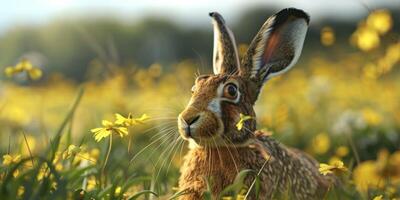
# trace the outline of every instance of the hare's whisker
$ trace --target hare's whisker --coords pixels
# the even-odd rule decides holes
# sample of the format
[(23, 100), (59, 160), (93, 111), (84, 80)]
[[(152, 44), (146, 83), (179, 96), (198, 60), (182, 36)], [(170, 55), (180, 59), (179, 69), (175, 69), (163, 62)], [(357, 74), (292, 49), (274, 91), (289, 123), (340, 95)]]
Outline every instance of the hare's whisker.
[(213, 165), (212, 152), (211, 148), (208, 146), (208, 163), (209, 167), (207, 176), (208, 175), (209, 175), (211, 174)]
[(212, 137), (213, 142), (217, 151), (218, 157), (220, 161), (220, 165), (218, 166), (223, 167), (224, 164), (223, 161), (222, 157), (220, 153), (219, 148), (214, 138)]
[(157, 133), (153, 136), (149, 139), (152, 140), (154, 139), (152, 138), (158, 137), (158, 136), (170, 131), (175, 129), (176, 131), (176, 127), (174, 126), (170, 126), (168, 127), (164, 127), (164, 128), (159, 130), (158, 133)]
[(183, 149), (185, 145), (185, 141), (183, 139), (182, 142), (183, 140), (182, 145), (180, 151), (180, 161), (182, 161), (182, 159)]
[(227, 150), (228, 150), (228, 154), (229, 153), (232, 160), (234, 164), (235, 168), (238, 174), (239, 172), (239, 170), (234, 157), (231, 151), (230, 152), (230, 148), (224, 140), (221, 141), (223, 141), (225, 145)]
[[(157, 174), (155, 178), (155, 180), (157, 180), (164, 166), (171, 156), (171, 155), (176, 147), (177, 142), (178, 142), (180, 137), (176, 137), (174, 140), (160, 156), (156, 164), (155, 163), (155, 167), (157, 167), (159, 162), (162, 160), (162, 161), (158, 170)], [(164, 154), (166, 155), (165, 157), (163, 156)]]
[(168, 173), (173, 160), (174, 159), (176, 154), (181, 146), (183, 146), (184, 140), (179, 137), (177, 140), (180, 142), (178, 143), (180, 144), (176, 145), (176, 147), (173, 154), (172, 153), (172, 157), (169, 159), (170, 161), (167, 168), (166, 173), (167, 175)]
[(170, 125), (174, 122), (164, 122), (164, 123), (157, 125), (153, 127), (147, 129), (142, 132), (142, 134), (145, 134), (153, 130), (158, 129), (164, 126), (169, 127), (173, 127), (176, 125)]
[(130, 161), (129, 165), (132, 164), (135, 159), (148, 148), (152, 145), (156, 143), (158, 141), (168, 136), (171, 137), (171, 136), (173, 133), (174, 132), (170, 132), (160, 137), (149, 144), (143, 148), (136, 154), (134, 156)]

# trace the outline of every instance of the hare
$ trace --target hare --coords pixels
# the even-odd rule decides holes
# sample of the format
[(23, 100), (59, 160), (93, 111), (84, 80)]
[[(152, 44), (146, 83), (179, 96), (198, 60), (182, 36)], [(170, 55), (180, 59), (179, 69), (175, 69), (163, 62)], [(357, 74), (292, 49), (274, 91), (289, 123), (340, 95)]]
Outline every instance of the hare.
[[(334, 177), (324, 176), (318, 172), (318, 163), (314, 159), (299, 150), (286, 147), (267, 135), (256, 130), (255, 112), (253, 107), (261, 91), (263, 85), (268, 79), (287, 71), (296, 63), (300, 55), (308, 27), (310, 17), (304, 11), (293, 8), (287, 8), (270, 17), (261, 28), (250, 45), (240, 63), (234, 37), (221, 15), (215, 12), (210, 13), (213, 22), (214, 32), (213, 75), (202, 75), (197, 78), (192, 89), (192, 96), (187, 106), (178, 117), (178, 124), (180, 136), (189, 142), (189, 151), (186, 155), (180, 171), (179, 188), (186, 192), (179, 198), (194, 200), (204, 198), (204, 193), (207, 189), (207, 180), (211, 180), (210, 184), (213, 198), (217, 198), (219, 193), (227, 186), (231, 184), (239, 171), (246, 169), (260, 170), (259, 176), (261, 183), (259, 194), (260, 199), (271, 199), (276, 193), (289, 191), (295, 199), (321, 199), (335, 179)], [(236, 125), (240, 119), (240, 114), (251, 116), (252, 120), (245, 121), (242, 129), (238, 129)], [(249, 176), (244, 180), (248, 187), (253, 183), (254, 176)], [(256, 199), (254, 189), (249, 194), (248, 199)]]

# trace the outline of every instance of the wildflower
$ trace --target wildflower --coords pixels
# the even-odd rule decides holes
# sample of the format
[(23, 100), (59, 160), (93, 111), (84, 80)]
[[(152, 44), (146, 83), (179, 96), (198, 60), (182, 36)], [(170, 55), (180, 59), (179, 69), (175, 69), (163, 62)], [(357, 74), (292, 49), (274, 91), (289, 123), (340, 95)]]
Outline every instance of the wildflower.
[(97, 184), (96, 182), (96, 178), (94, 176), (90, 176), (87, 181), (87, 185), (86, 187), (87, 191), (91, 191), (95, 189)]
[(20, 61), (14, 68), (17, 72), (28, 71), (34, 68), (32, 64), (29, 60), (25, 59), (24, 59)]
[(21, 159), (21, 155), (11, 156), (10, 154), (7, 154), (3, 155), (3, 165), (8, 166), (12, 164), (18, 163)]
[(24, 186), (19, 186), (17, 192), (17, 196), (20, 197), (24, 194), (25, 190)]
[(364, 51), (369, 51), (373, 49), (374, 49), (380, 45), (380, 39), (378, 33), (378, 32), (373, 29), (366, 27), (360, 27), (352, 36), (352, 38), (351, 38), (354, 44), (360, 49)]
[(340, 157), (336, 156), (332, 156), (329, 160), (328, 162), (330, 165), (334, 165), (332, 164), (339, 161), (341, 161)]
[(39, 181), (44, 180), (42, 179), (46, 177), (49, 176), (50, 172), (49, 168), (47, 164), (48, 163), (42, 163), (44, 164), (40, 167), (39, 172), (37, 175), (37, 180)]
[[(385, 178), (381, 172), (383, 166), (380, 162), (372, 160), (368, 160), (359, 164), (353, 171), (353, 179), (356, 186), (358, 190), (362, 192), (366, 192), (370, 189), (383, 188), (385, 185), (385, 181), (381, 181), (386, 179)], [(381, 153), (378, 159), (379, 160), (384, 161), (388, 159), (386, 158), (382, 158), (387, 156), (385, 152)]]
[(333, 45), (333, 44), (335, 41), (335, 35), (333, 29), (330, 27), (324, 27), (323, 29), (322, 27), (321, 34), (321, 39), (320, 37), (321, 43), (325, 46), (329, 46)]
[(245, 115), (241, 113), (240, 114), (240, 119), (238, 123), (236, 125), (237, 130), (239, 130), (239, 131), (243, 128), (245, 120), (246, 121), (252, 119), (252, 117), (250, 116)]
[(339, 174), (347, 171), (347, 169), (344, 165), (342, 161), (336, 161), (331, 164), (332, 165), (322, 163), (320, 164), (319, 171), (321, 174), (326, 175), (332, 173)]
[(63, 152), (59, 151), (56, 151), (54, 158), (52, 162), (54, 164), (58, 163), (62, 157)]
[(312, 141), (312, 147), (313, 151), (317, 154), (323, 154), (327, 152), (329, 150), (330, 146), (330, 139), (327, 133), (321, 133), (317, 135), (316, 136)]
[(6, 76), (10, 77), (14, 75), (15, 71), (13, 67), (11, 65), (10, 67), (6, 67), (4, 73), (5, 71)]
[(363, 117), (367, 124), (372, 125), (370, 126), (378, 125), (382, 122), (382, 118), (381, 115), (372, 109), (368, 108), (366, 108), (362, 110)]
[(17, 74), (24, 72), (26, 72), (28, 75), (32, 80), (36, 80), (40, 79), (42, 75), (42, 71), (38, 68), (33, 66), (31, 62), (29, 60), (25, 59), (22, 59), (16, 66), (12, 66), (6, 67), (5, 71), (4, 71), (7, 76), (10, 77)]
[(393, 21), (390, 12), (387, 10), (375, 10), (377, 11), (373, 11), (367, 18), (366, 22), (368, 26), (369, 27), (375, 30), (381, 34), (384, 34), (389, 31), (392, 27)]
[(115, 195), (119, 195), (121, 192), (122, 188), (119, 186), (117, 187), (116, 187), (115, 191)]
[(336, 150), (336, 152), (335, 152), (337, 156), (342, 157), (346, 156), (347, 154), (348, 156), (349, 150), (347, 146), (339, 146)]
[(29, 77), (33, 80), (37, 80), (41, 78), (43, 73), (42, 72), (41, 70), (37, 68), (34, 68), (28, 71), (28, 73)]
[(55, 163), (55, 170), (59, 172), (61, 172), (64, 168), (64, 167), (61, 163), (57, 163), (56, 165)]
[(100, 154), (100, 150), (96, 148), (94, 150), (93, 148), (90, 152), (90, 157), (93, 159), (91, 160), (97, 161), (97, 159), (98, 159)]
[(378, 195), (380, 196), (376, 196), (372, 199), (375, 200), (382, 200), (383, 199), (383, 195)]
[(105, 127), (91, 129), (91, 132), (94, 133), (95, 140), (98, 142), (107, 137), (113, 133), (120, 135), (120, 137), (122, 137), (128, 135), (128, 131), (126, 127), (117, 126), (119, 125), (103, 119), (102, 124)]
[(133, 126), (142, 123), (144, 123), (145, 120), (149, 119), (149, 115), (148, 117), (146, 114), (144, 114), (139, 118), (133, 118), (132, 114), (130, 112), (126, 118), (121, 115), (117, 113), (115, 115), (116, 119), (115, 124), (117, 124), (127, 126)]
[(81, 148), (74, 145), (69, 145), (66, 151), (63, 152), (62, 157), (64, 159), (68, 159), (73, 156), (74, 156), (80, 152), (81, 150)]

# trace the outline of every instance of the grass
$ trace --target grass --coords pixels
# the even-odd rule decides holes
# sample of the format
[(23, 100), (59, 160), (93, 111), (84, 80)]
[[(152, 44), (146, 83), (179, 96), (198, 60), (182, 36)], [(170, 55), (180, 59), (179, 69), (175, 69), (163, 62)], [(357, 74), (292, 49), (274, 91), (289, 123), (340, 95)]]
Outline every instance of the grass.
[[(0, 151), (4, 157), (0, 169), (0, 199), (174, 199), (186, 192), (177, 190), (179, 171), (187, 147), (176, 131), (176, 116), (184, 107), (190, 96), (190, 90), (197, 67), (191, 60), (184, 60), (166, 70), (158, 63), (147, 69), (136, 67), (117, 67), (113, 73), (104, 72), (106, 78), (99, 80), (89, 80), (79, 85), (54, 74), (48, 74), (47, 80), (37, 83), (29, 77), (29, 70), (17, 73), (28, 73), (29, 84), (25, 86), (15, 83), (20, 77), (1, 82), (2, 88), (0, 103)], [(278, 141), (305, 151), (321, 162), (333, 167), (341, 160), (348, 170), (340, 175), (343, 188), (333, 188), (324, 199), (372, 199), (381, 195), (385, 199), (398, 199), (400, 195), (400, 136), (400, 101), (399, 65), (400, 57), (400, 42), (390, 38), (398, 34), (382, 28), (375, 29), (373, 21), (379, 21), (384, 14), (380, 11), (365, 20), (350, 38), (352, 46), (334, 43), (334, 30), (323, 28), (321, 39), (328, 38), (328, 42), (321, 41), (326, 47), (326, 53), (317, 53), (312, 57), (302, 58), (301, 62), (287, 74), (269, 81), (256, 105), (258, 128), (269, 130)], [(111, 124), (112, 131), (98, 142), (90, 129), (103, 126), (99, 122), (106, 120), (113, 122), (115, 112), (127, 116), (131, 112), (134, 120), (138, 120), (144, 112), (151, 118), (131, 126)], [(244, 177), (258, 175), (255, 171), (245, 170), (238, 174), (234, 182), (219, 195), (223, 199), (244, 199), (249, 188), (243, 184)], [(257, 191), (262, 183), (255, 179), (250, 189)], [(291, 193), (278, 194), (275, 199), (290, 199)], [(210, 190), (205, 192), (205, 199), (212, 199)], [(366, 36), (375, 30), (373, 41)], [(9, 73), (14, 72), (14, 68), (8, 68)], [(212, 177), (207, 182), (212, 186)], [(35, 72), (35, 79), (40, 74)]]

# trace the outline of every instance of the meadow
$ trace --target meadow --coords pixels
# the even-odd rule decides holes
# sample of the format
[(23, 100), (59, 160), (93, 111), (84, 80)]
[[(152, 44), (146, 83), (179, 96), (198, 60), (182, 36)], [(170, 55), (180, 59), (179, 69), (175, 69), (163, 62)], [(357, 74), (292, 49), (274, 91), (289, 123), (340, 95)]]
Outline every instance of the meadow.
[[(15, 66), (2, 66), (5, 78), (0, 81), (0, 151), (2, 158), (0, 169), (0, 199), (173, 199), (179, 196), (177, 188), (180, 166), (188, 145), (177, 134), (176, 117), (188, 102), (193, 81), (198, 73), (210, 73), (212, 66), (204, 66), (191, 60), (183, 60), (166, 69), (162, 64), (155, 62), (146, 68), (133, 64), (126, 66), (104, 64), (102, 60), (95, 60), (89, 64), (90, 69), (108, 68), (101, 78), (77, 83), (57, 73), (46, 74), (28, 60), (19, 60)], [(400, 199), (400, 62), (400, 34), (393, 31), (392, 14), (386, 10), (376, 10), (360, 22), (352, 34), (348, 36), (348, 44), (351, 49), (335, 43), (335, 30), (327, 26), (320, 30), (320, 41), (326, 51), (313, 52), (312, 56), (302, 57), (299, 62), (290, 72), (269, 81), (263, 91), (256, 105), (258, 129), (270, 131), (273, 137), (285, 144), (304, 150), (326, 166), (325, 173), (335, 173), (341, 178), (343, 187), (338, 191), (334, 189), (326, 195), (326, 199)], [(222, 199), (243, 199), (244, 187), (237, 187)], [(239, 50), (242, 55), (248, 44), (239, 44)], [(40, 81), (45, 75), (47, 80)]]

